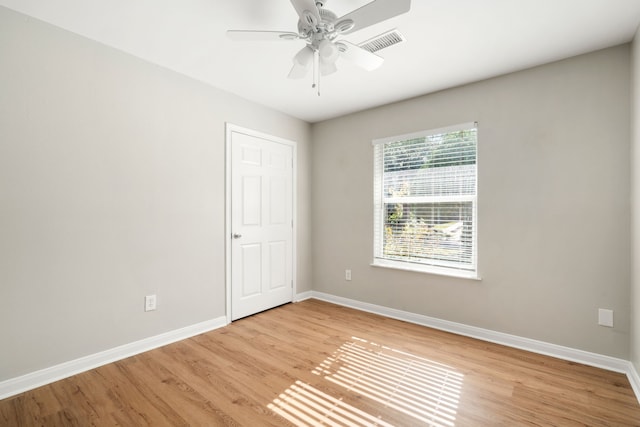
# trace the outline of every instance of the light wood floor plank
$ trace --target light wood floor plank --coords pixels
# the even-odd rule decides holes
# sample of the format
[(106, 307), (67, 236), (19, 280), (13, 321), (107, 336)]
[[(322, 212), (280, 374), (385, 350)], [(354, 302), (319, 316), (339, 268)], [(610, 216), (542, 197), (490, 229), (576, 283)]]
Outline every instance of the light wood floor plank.
[(95, 369), (19, 395), (0, 401), (0, 426), (304, 426), (427, 426), (442, 427), (465, 426), (640, 426), (640, 406), (624, 375), (427, 328), (314, 300), (290, 304), (237, 321), (226, 327)]

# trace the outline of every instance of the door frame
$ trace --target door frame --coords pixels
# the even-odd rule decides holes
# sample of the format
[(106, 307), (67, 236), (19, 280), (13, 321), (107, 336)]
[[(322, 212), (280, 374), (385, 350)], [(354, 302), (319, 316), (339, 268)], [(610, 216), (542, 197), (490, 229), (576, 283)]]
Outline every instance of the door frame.
[(232, 152), (231, 148), (232, 140), (232, 134), (236, 132), (282, 144), (292, 147), (292, 218), (293, 222), (292, 233), (292, 279), (293, 285), (291, 291), (291, 301), (294, 301), (297, 294), (297, 278), (296, 274), (297, 266), (297, 157), (297, 143), (294, 141), (271, 135), (227, 122), (225, 122), (225, 280), (226, 308), (225, 312), (227, 324), (231, 323), (232, 315), (232, 258), (232, 225), (231, 210), (232, 196), (231, 192), (232, 162)]

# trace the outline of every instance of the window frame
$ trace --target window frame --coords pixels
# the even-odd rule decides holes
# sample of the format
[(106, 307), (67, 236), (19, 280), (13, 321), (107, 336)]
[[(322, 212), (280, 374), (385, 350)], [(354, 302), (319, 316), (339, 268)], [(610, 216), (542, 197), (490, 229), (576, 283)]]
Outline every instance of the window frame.
[[(372, 266), (425, 273), (471, 279), (480, 280), (478, 265), (478, 141), (478, 122), (468, 122), (455, 125), (406, 134), (376, 139), (372, 140), (373, 152), (373, 182), (374, 198), (373, 257)], [(383, 237), (385, 226), (385, 202), (390, 203), (384, 197), (384, 157), (383, 148), (385, 144), (419, 138), (461, 131), (471, 129), (476, 129), (475, 152), (476, 157), (475, 182), (474, 195), (465, 195), (447, 196), (438, 201), (436, 196), (430, 203), (443, 203), (449, 201), (472, 203), (472, 236), (470, 268), (449, 267), (407, 260), (401, 260), (384, 257), (382, 253), (384, 244)], [(416, 196), (413, 203), (419, 203), (423, 196)], [(405, 203), (412, 198), (403, 198)]]

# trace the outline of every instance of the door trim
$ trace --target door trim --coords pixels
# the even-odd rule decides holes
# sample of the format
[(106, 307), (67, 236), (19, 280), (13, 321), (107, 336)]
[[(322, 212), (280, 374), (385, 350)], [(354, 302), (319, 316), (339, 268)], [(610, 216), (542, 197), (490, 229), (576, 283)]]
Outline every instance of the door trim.
[(287, 145), (292, 147), (292, 157), (293, 161), (292, 170), (292, 217), (293, 221), (292, 234), (292, 277), (291, 302), (297, 293), (297, 216), (297, 142), (289, 140), (246, 128), (225, 121), (225, 280), (226, 308), (225, 312), (227, 324), (231, 323), (232, 315), (232, 282), (231, 253), (232, 247), (231, 200), (232, 152), (231, 148), (232, 138), (232, 133), (239, 133)]

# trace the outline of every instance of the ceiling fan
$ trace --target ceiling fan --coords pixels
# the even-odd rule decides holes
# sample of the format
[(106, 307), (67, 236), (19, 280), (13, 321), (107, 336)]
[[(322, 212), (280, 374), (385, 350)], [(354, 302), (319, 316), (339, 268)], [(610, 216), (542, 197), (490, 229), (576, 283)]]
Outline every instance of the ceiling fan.
[(297, 28), (299, 32), (239, 30), (229, 30), (226, 34), (234, 41), (288, 41), (303, 40), (307, 44), (293, 57), (293, 66), (288, 76), (289, 78), (298, 79), (306, 76), (310, 68), (313, 68), (313, 88), (318, 88), (319, 96), (319, 75), (325, 76), (337, 72), (336, 61), (341, 57), (369, 71), (377, 68), (384, 62), (383, 58), (361, 47), (342, 39), (338, 40), (340, 36), (352, 33), (409, 11), (411, 0), (375, 0), (341, 17), (323, 7), (327, 0), (290, 0), (299, 17)]

